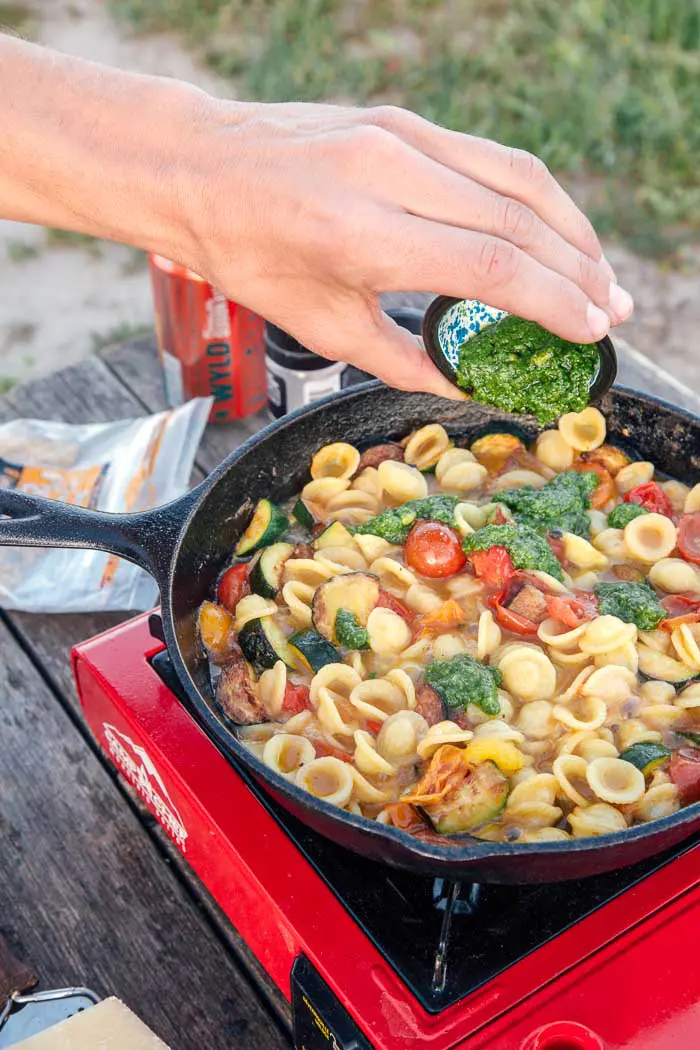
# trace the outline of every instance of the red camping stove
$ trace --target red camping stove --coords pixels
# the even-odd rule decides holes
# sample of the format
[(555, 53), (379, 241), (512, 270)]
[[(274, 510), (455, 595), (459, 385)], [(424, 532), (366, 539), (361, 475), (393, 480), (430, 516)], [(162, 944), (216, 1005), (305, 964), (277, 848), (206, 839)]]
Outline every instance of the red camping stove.
[(291, 1003), (298, 1050), (387, 1050), (468, 1048), (472, 1050), (698, 1050), (700, 1046), (700, 982), (695, 971), (696, 942), (700, 944), (700, 842), (696, 837), (666, 855), (618, 872), (573, 883), (516, 887), (461, 885), (390, 869), (356, 856), (312, 833), (277, 805), (245, 773), (223, 757), (191, 715), (158, 634), (158, 618), (143, 616), (77, 647), (73, 655), (76, 680), (86, 717), (104, 752), (140, 794)]

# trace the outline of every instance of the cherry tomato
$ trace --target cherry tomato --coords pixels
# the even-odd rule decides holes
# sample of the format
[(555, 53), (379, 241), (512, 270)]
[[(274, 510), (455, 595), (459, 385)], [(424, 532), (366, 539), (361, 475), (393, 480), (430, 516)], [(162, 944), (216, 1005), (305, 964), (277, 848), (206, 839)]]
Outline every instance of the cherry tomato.
[(454, 575), (462, 569), (466, 563), (466, 556), (462, 548), (460, 535), (456, 530), (442, 523), (427, 521), (419, 521), (411, 529), (405, 542), (404, 553), (407, 564), (422, 575), (431, 578), (443, 578)]
[(494, 546), (484, 551), (476, 551), (471, 554), (471, 559), (475, 574), (487, 584), (502, 588), (515, 573), (515, 569), (511, 558), (506, 548), (501, 546)]
[(670, 779), (678, 789), (681, 804), (688, 804), (700, 800), (700, 750), (693, 748), (682, 748), (672, 755), (668, 771)]
[(250, 586), (248, 576), (248, 563), (240, 563), (226, 570), (220, 579), (217, 592), (218, 602), (226, 609), (233, 613), (241, 598), (250, 594)]
[(573, 469), (580, 473), (589, 472), (597, 474), (599, 478), (598, 485), (590, 497), (591, 506), (595, 509), (599, 509), (615, 496), (616, 492), (615, 484), (611, 475), (607, 469), (598, 463), (594, 462), (586, 462), (580, 461), (575, 463)]
[(678, 527), (677, 542), (678, 548), (684, 559), (700, 565), (700, 510), (682, 515)]
[(507, 630), (519, 635), (533, 635), (537, 633), (538, 628), (537, 624), (514, 612), (504, 606), (498, 601), (493, 601), (492, 604), (495, 619), (500, 626)]
[(353, 755), (340, 749), (332, 747), (324, 741), (313, 738), (312, 741), (315, 751), (317, 757), (333, 757), (348, 763), (353, 763)]
[(700, 596), (678, 594), (674, 595), (668, 595), (661, 599), (661, 603), (667, 611), (669, 618), (677, 617), (696, 612), (700, 609)]
[(308, 687), (302, 684), (297, 685), (287, 680), (282, 706), (282, 710), (287, 713), (296, 714), (310, 707), (310, 692)]
[(373, 720), (371, 719), (366, 721), (366, 725), (367, 731), (377, 736), (381, 730), (383, 723), (379, 720)]
[(574, 629), (597, 615), (597, 603), (592, 595), (580, 599), (576, 597), (570, 598), (557, 595), (550, 599), (548, 606), (549, 615), (569, 628)]
[(650, 512), (664, 515), (670, 518), (673, 516), (673, 509), (669, 498), (656, 482), (652, 481), (635, 487), (624, 496), (624, 502), (636, 504), (643, 507)]
[(411, 624), (415, 617), (415, 612), (397, 598), (385, 591), (381, 590), (376, 607), (388, 609), (394, 612)]

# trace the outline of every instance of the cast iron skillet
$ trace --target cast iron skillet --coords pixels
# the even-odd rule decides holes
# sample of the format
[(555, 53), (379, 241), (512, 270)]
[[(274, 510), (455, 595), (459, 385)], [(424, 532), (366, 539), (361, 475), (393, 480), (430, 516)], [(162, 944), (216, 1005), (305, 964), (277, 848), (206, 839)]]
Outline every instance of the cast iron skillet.
[[(527, 844), (491, 844), (466, 836), (425, 840), (339, 810), (316, 799), (271, 772), (238, 742), (232, 727), (215, 704), (207, 664), (196, 638), (196, 613), (201, 602), (212, 594), (215, 581), (259, 497), (282, 501), (301, 490), (313, 452), (325, 443), (343, 439), (364, 448), (380, 440), (400, 438), (416, 427), (439, 420), (456, 439), (468, 439), (493, 429), (518, 429), (531, 438), (538, 432), (535, 421), (510, 416), (474, 403), (449, 402), (429, 395), (399, 393), (373, 381), (333, 396), (271, 425), (236, 450), (211, 476), (186, 497), (148, 513), (113, 515), (81, 509), (11, 491), (0, 491), (0, 540), (2, 545), (98, 548), (126, 558), (148, 570), (159, 584), (166, 641), (176, 671), (200, 723), (225, 756), (247, 767), (272, 795), (305, 824), (343, 846), (378, 861), (432, 875), (508, 884), (579, 878), (624, 866), (671, 847), (700, 827), (700, 803), (680, 810), (677, 814), (615, 834), (566, 842)], [(692, 485), (700, 479), (700, 421), (670, 405), (618, 388), (607, 395), (601, 406), (608, 420), (610, 440), (655, 463), (659, 469)]]

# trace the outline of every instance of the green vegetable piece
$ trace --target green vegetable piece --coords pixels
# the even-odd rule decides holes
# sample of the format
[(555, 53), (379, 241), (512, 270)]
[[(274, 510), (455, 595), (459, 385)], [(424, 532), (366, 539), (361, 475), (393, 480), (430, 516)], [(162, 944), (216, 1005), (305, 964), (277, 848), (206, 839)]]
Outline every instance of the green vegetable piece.
[(328, 640), (324, 638), (314, 629), (306, 629), (296, 633), (289, 638), (288, 643), (289, 650), (301, 665), (310, 672), (315, 673), (327, 664), (340, 662), (340, 655), (338, 651)]
[(542, 425), (565, 413), (581, 411), (589, 403), (589, 392), (601, 365), (597, 344), (576, 344), (568, 342), (546, 331), (535, 322), (509, 315), (470, 338), (461, 346), (457, 374), (457, 384), (469, 392), (476, 401), (496, 406), (512, 413), (534, 415)]
[(658, 623), (667, 616), (666, 610), (651, 587), (645, 584), (628, 582), (605, 582), (597, 585), (595, 591), (598, 601), (600, 614), (615, 616), (624, 622), (635, 624), (639, 630), (648, 631), (654, 630)]
[(311, 512), (300, 497), (295, 503), (292, 509), (292, 515), (302, 527), (311, 532), (315, 524), (315, 520)]
[(509, 780), (497, 767), (493, 762), (488, 761), (479, 764), (454, 792), (450, 792), (441, 800), (423, 807), (435, 830), (442, 834), (457, 834), (471, 831), (489, 821), (496, 819), (506, 805), (510, 787)]
[(354, 534), (369, 534), (378, 536), (395, 545), (403, 545), (414, 522), (419, 519), (435, 521), (454, 526), (454, 511), (460, 501), (459, 497), (444, 495), (435, 495), (411, 501), (394, 508), (389, 509), (350, 530)]
[(497, 690), (502, 681), (502, 676), (499, 670), (485, 665), (471, 656), (464, 654), (459, 654), (449, 659), (432, 661), (426, 668), (426, 681), (436, 690), (448, 707), (464, 710), (469, 703), (474, 704), (488, 714), (495, 715), (500, 712), (500, 703)]
[(624, 529), (628, 523), (638, 517), (650, 513), (647, 509), (639, 505), (632, 503), (624, 503), (615, 507), (608, 517), (608, 528)]
[(686, 739), (693, 744), (698, 747), (700, 747), (700, 733), (688, 731), (675, 730), (676, 734)]
[(498, 494), (498, 500), (510, 509), (519, 523), (541, 532), (559, 529), (588, 538), (590, 534), (590, 520), (586, 512), (590, 507), (590, 497), (599, 483), (599, 477), (593, 472), (566, 471), (558, 475), (539, 489), (528, 485), (518, 489), (508, 489)]
[(236, 556), (241, 557), (274, 543), (281, 537), (288, 527), (288, 518), (282, 509), (267, 499), (263, 499), (258, 502), (252, 518), (235, 549)]
[(671, 750), (660, 744), (652, 742), (639, 742), (625, 749), (619, 756), (619, 758), (630, 763), (645, 774), (645, 776), (649, 774), (671, 756)]
[(335, 622), (335, 637), (340, 645), (350, 650), (365, 650), (369, 648), (369, 635), (367, 629), (361, 626), (356, 616), (352, 611), (342, 608), (337, 611)]
[(466, 553), (481, 550), (487, 550), (494, 546), (501, 546), (506, 548), (516, 568), (544, 571), (563, 583), (563, 572), (561, 566), (546, 540), (531, 528), (521, 525), (505, 525), (486, 525), (466, 537), (463, 543), (463, 548)]

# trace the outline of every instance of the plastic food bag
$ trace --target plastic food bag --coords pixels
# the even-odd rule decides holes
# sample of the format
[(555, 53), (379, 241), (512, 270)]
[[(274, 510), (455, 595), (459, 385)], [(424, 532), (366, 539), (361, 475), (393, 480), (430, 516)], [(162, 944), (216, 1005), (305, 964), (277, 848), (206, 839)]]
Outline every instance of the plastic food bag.
[[(0, 488), (10, 488), (82, 506), (116, 513), (143, 511), (168, 502), (187, 492), (194, 459), (212, 404), (211, 398), (198, 398), (177, 409), (140, 419), (81, 426), (38, 420), (17, 420), (0, 425)], [(158, 602), (158, 588), (144, 569), (100, 551), (2, 547), (0, 551), (0, 608), (36, 613), (148, 610)]]

